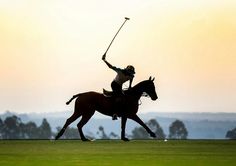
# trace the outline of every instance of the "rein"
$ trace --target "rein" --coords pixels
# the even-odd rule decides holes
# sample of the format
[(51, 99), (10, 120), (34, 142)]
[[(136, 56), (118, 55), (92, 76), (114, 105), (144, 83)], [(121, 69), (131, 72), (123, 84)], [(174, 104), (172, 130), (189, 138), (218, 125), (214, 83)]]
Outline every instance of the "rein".
[[(140, 99), (139, 100), (138, 106), (139, 105), (141, 105), (142, 104), (141, 97), (147, 97), (150, 98), (150, 96), (145, 92), (144, 91), (141, 95)], [(129, 87), (128, 89), (126, 85), (123, 86), (125, 86), (124, 91), (129, 89)], [(136, 84), (136, 86), (137, 86), (137, 85)], [(132, 86), (132, 88), (133, 88), (133, 87)]]
[[(143, 92), (143, 95), (142, 93), (141, 97), (145, 97), (150, 98), (150, 97), (147, 93)], [(140, 97), (138, 105), (142, 105), (142, 101)]]

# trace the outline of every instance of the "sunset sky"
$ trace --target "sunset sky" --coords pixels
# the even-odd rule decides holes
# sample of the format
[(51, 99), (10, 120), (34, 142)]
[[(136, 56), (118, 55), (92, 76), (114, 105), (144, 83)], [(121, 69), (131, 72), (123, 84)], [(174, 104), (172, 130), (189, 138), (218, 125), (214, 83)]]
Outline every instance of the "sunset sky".
[(150, 0), (146, 1), (140, 0), (98, 0), (72, 0), (68, 1), (64, 0), (0, 0), (0, 114), (7, 110), (20, 113), (27, 112), (49, 112), (69, 110), (73, 109), (73, 104), (66, 106), (65, 102), (75, 94), (92, 90), (101, 92), (103, 87), (110, 90), (110, 84), (115, 76), (114, 71), (110, 70), (101, 59), (103, 54), (125, 17), (130, 17), (130, 21), (127, 22), (115, 40), (107, 55), (107, 59), (113, 66), (124, 67), (131, 63), (136, 69), (136, 74), (133, 85), (151, 76), (155, 77), (156, 90), (159, 98), (156, 102), (142, 97), (141, 113), (154, 112), (236, 112), (236, 0)]

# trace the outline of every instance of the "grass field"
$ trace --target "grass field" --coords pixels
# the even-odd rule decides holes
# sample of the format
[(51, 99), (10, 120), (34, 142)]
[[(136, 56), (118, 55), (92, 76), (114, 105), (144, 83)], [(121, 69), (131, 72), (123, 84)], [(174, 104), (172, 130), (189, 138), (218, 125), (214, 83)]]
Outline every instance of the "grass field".
[(134, 166), (142, 165), (149, 166), (151, 165), (160, 166), (164, 165), (169, 166), (231, 166), (236, 165), (236, 141), (222, 140), (202, 140), (196, 140), (176, 141), (174, 140), (165, 142), (158, 140), (133, 140), (129, 142), (124, 142), (117, 140), (99, 140), (91, 142), (82, 142), (79, 140), (63, 140), (53, 142), (46, 140), (23, 140), (15, 141), (17, 140), (10, 141), (0, 140), (0, 166), (27, 166), (32, 165), (36, 166), (59, 165), (67, 166), (71, 165), (75, 166), (92, 165), (99, 165), (103, 166), (110, 165), (136, 165)]

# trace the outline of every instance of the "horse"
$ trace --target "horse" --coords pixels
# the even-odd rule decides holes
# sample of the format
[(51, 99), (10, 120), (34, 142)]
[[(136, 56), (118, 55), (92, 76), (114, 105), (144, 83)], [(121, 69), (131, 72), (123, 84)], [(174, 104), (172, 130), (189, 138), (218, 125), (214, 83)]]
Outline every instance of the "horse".
[(82, 130), (83, 126), (87, 123), (94, 114), (96, 110), (97, 111), (107, 116), (111, 116), (115, 113), (121, 118), (121, 140), (125, 141), (129, 141), (129, 139), (125, 137), (125, 130), (127, 118), (131, 119), (143, 126), (150, 135), (150, 136), (154, 138), (156, 137), (155, 133), (150, 130), (149, 128), (137, 115), (139, 103), (140, 98), (142, 97), (144, 93), (149, 96), (153, 101), (158, 99), (155, 88), (154, 81), (155, 78), (150, 77), (150, 78), (139, 83), (128, 90), (124, 91), (124, 99), (121, 108), (118, 112), (114, 112), (115, 108), (114, 103), (114, 98), (110, 97), (104, 96), (104, 94), (92, 91), (87, 92), (78, 94), (73, 96), (66, 104), (68, 105), (70, 102), (76, 98), (74, 108), (74, 112), (72, 116), (67, 119), (63, 127), (60, 131), (55, 138), (55, 140), (59, 139), (63, 134), (68, 126), (78, 118), (82, 117), (77, 125), (81, 140), (84, 141), (90, 141), (84, 135)]

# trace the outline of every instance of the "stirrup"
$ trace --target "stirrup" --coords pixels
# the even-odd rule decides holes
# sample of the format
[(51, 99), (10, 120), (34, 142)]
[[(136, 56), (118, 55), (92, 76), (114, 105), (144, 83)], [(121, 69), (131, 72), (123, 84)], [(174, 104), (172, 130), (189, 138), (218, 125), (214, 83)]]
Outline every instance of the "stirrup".
[(118, 118), (117, 114), (113, 114), (112, 119), (113, 120), (118, 120)]

